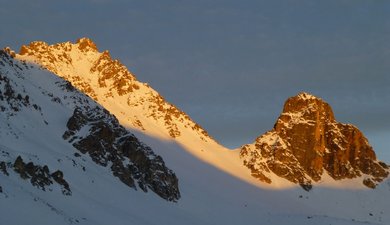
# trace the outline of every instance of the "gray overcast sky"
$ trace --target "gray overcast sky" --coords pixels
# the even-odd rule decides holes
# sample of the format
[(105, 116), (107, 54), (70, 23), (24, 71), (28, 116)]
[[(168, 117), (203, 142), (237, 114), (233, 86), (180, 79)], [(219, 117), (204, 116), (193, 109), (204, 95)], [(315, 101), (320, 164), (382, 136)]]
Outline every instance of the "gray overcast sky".
[(307, 91), (324, 99), (332, 105), (337, 119), (342, 122), (355, 124), (366, 134), (381, 159), (390, 163), (390, 1), (344, 0), (258, 1), (201, 0), (187, 1), (146, 1), (111, 1), (105, 0), (71, 1), (38, 0), (34, 1), (0, 0), (0, 44), (15, 49), (34, 40), (41, 40), (51, 43), (73, 41), (86, 35), (96, 42), (100, 50), (108, 49), (113, 57), (120, 59), (137, 77), (140, 81), (147, 82), (170, 101), (186, 112), (220, 142), (229, 147), (236, 147), (251, 142), (259, 135), (272, 128), (285, 100), (301, 91)]

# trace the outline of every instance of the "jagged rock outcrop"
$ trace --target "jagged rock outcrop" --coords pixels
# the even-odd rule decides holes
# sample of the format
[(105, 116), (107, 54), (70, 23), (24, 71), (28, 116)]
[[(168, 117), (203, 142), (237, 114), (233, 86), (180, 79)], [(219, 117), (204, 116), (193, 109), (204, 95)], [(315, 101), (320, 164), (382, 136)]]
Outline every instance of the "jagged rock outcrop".
[(373, 188), (389, 174), (389, 167), (384, 163), (377, 160), (374, 151), (362, 133), (353, 125), (340, 123), (336, 121), (331, 107), (321, 99), (306, 93), (301, 93), (298, 95), (290, 98), (285, 102), (283, 110), (272, 130), (258, 137), (254, 144), (242, 146), (240, 155), (244, 163), (251, 171), (252, 175), (265, 182), (271, 183), (270, 173), (273, 173), (292, 182), (300, 184), (306, 189), (310, 189), (312, 182), (320, 181), (325, 171), (335, 180), (367, 176), (363, 183), (367, 186)]
[(7, 170), (7, 166), (5, 161), (0, 161), (0, 173), (1, 171), (4, 175), (9, 176), (9, 174)]
[(96, 44), (91, 40), (88, 38), (82, 38), (78, 39), (76, 43), (79, 45), (78, 48), (83, 51), (88, 51), (90, 49), (94, 49), (92, 50), (98, 51)]
[[(22, 156), (18, 156), (14, 162), (12, 167), (15, 172), (19, 174), (22, 179), (26, 179), (30, 180), (31, 184), (45, 191), (47, 190), (45, 189), (55, 182), (61, 186), (62, 193), (65, 195), (71, 195), (72, 193), (69, 186), (68, 182), (63, 178), (63, 173), (58, 170), (51, 174), (47, 165), (42, 166), (36, 165), (32, 162), (25, 163), (21, 157)], [(59, 179), (58, 174), (62, 174)]]
[[(136, 182), (138, 187), (146, 192), (150, 189), (164, 199), (171, 201), (177, 201), (180, 197), (180, 193), (178, 185), (178, 180), (173, 171), (167, 168), (162, 158), (154, 153), (150, 148), (142, 143), (133, 135), (120, 125), (117, 119), (106, 111), (98, 107), (93, 109), (85, 110), (81, 108), (76, 108), (72, 116), (67, 123), (68, 130), (63, 135), (64, 139), (69, 140), (73, 145), (77, 149), (82, 153), (89, 154), (93, 161), (102, 166), (106, 166), (110, 165), (113, 175), (119, 178), (122, 182), (130, 187), (136, 188)], [(88, 129), (87, 134), (81, 129)]]

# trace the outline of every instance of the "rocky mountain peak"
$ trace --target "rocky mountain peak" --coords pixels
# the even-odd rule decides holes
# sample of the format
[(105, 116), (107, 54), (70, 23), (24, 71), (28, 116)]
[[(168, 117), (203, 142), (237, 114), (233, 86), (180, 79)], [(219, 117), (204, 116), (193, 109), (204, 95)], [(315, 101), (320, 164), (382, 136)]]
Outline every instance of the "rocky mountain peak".
[(322, 118), (331, 121), (335, 120), (334, 116), (333, 111), (329, 104), (324, 101), (320, 98), (319, 98), (307, 93), (303, 92), (295, 96), (288, 98), (285, 103), (283, 109), (282, 115), (287, 115), (294, 116), (294, 114), (299, 114), (298, 116), (302, 117), (303, 119), (314, 120)]
[(37, 41), (33, 42), (26, 46), (22, 46), (18, 58), (24, 60), (33, 61), (39, 64), (46, 69), (68, 80), (75, 86), (94, 99), (97, 100), (99, 96), (96, 92), (98, 88), (106, 88), (110, 90), (104, 97), (109, 96), (113, 97), (116, 94), (123, 95), (130, 92), (137, 86), (134, 82), (135, 78), (126, 68), (126, 67), (117, 60), (112, 59), (108, 51), (100, 53), (95, 43), (90, 38), (80, 38), (75, 43), (67, 42), (50, 45), (44, 42)]
[(84, 37), (79, 39), (78, 39), (76, 43), (78, 44), (78, 48), (83, 51), (90, 49), (95, 50), (93, 51), (98, 51), (98, 49), (96, 45), (91, 39)]
[(47, 51), (48, 46), (49, 46), (46, 42), (40, 41), (34, 41), (27, 45), (22, 45), (19, 52), (21, 52), (18, 54), (25, 55), (30, 55), (34, 52), (43, 52)]
[(381, 162), (377, 161), (375, 153), (362, 133), (353, 125), (340, 123), (336, 121), (330, 105), (321, 99), (306, 93), (301, 93), (296, 96), (290, 98), (285, 102), (283, 110), (272, 130), (258, 137), (253, 145), (246, 145), (242, 147), (241, 154), (244, 164), (252, 170), (252, 174), (264, 181), (271, 182), (268, 174), (272, 173), (307, 187), (313, 182), (320, 181), (324, 173), (328, 173), (335, 180), (360, 177), (364, 175), (367, 177), (363, 183), (367, 186), (373, 187), (389, 175), (388, 166)]

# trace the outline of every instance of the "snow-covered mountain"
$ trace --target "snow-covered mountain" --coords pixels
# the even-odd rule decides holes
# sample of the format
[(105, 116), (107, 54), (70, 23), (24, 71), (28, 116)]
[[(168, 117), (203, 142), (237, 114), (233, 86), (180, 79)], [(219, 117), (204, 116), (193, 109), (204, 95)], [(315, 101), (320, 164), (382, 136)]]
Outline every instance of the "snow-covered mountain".
[[(92, 40), (83, 38), (74, 43), (70, 42), (52, 45), (41, 42), (35, 42), (21, 48), (20, 54), (16, 54), (9, 49), (1, 52), (0, 63), (0, 112), (0, 216), (5, 224), (75, 224), (278, 224), (390, 224), (389, 204), (390, 182), (387, 177), (372, 190), (362, 185), (362, 179), (368, 177), (354, 176), (349, 179), (336, 180), (327, 172), (323, 173), (320, 180), (313, 180), (314, 188), (307, 192), (278, 173), (272, 172), (266, 174), (272, 183), (263, 182), (253, 176), (253, 170), (249, 169), (242, 149), (230, 150), (218, 144), (198, 125), (187, 115), (165, 100), (149, 86), (138, 81), (119, 61), (111, 59), (107, 51), (100, 54)], [(258, 145), (248, 145), (248, 149), (259, 152)]]
[(108, 51), (99, 52), (94, 42), (87, 38), (81, 38), (75, 44), (68, 42), (52, 45), (39, 41), (30, 43), (28, 46), (22, 46), (20, 52), (17, 58), (35, 62), (43, 66), (47, 69), (71, 82), (74, 86), (94, 99), (111, 112), (116, 115), (121, 123), (129, 127), (140, 130), (159, 137), (168, 137), (177, 138), (189, 136), (198, 138), (206, 142), (211, 140), (206, 131), (193, 121), (184, 113), (173, 105), (165, 101), (163, 97), (147, 84), (139, 82), (129, 70), (117, 60), (112, 59)]
[[(173, 172), (165, 166), (163, 159), (152, 151), (149, 147), (142, 143), (132, 134), (122, 126), (114, 116), (87, 96), (76, 89), (68, 82), (42, 69), (38, 66), (14, 59), (5, 51), (0, 51), (0, 83), (1, 135), (2, 169), (3, 175), (10, 176), (10, 169), (19, 174), (21, 178), (29, 180), (33, 186), (37, 186), (43, 190), (51, 189), (51, 184), (56, 183), (62, 186), (63, 192), (70, 196), (72, 192), (72, 182), (67, 182), (63, 177), (71, 178), (75, 171), (70, 172), (59, 170), (50, 174), (52, 168), (60, 168), (70, 163), (82, 174), (87, 169), (81, 159), (86, 157), (98, 165), (108, 167), (107, 171), (131, 188), (135, 189), (139, 188), (146, 192), (150, 190), (167, 200), (175, 201), (180, 198), (177, 178)], [(81, 157), (82, 154), (90, 156)], [(9, 190), (3, 189), (5, 193)]]
[[(217, 143), (197, 124), (191, 120), (189, 116), (173, 105), (165, 101), (163, 97), (148, 85), (140, 82), (117, 60), (112, 59), (107, 51), (99, 52), (95, 43), (87, 38), (81, 38), (75, 43), (68, 42), (51, 45), (44, 42), (37, 41), (21, 47), (20, 53), (15, 56), (19, 59), (37, 63), (47, 69), (69, 81), (76, 87), (94, 99), (116, 116), (125, 127), (140, 131), (150, 136), (167, 140), (172, 140), (184, 146), (187, 151), (201, 159), (227, 172), (247, 181), (251, 179), (247, 176), (249, 172), (267, 183), (272, 183), (270, 176), (263, 175), (270, 172), (274, 174), (274, 183), (278, 183), (278, 177), (282, 177), (306, 187), (310, 187), (312, 181), (319, 181), (323, 166), (333, 171), (331, 167), (338, 159), (328, 159), (332, 156), (322, 157), (329, 160), (322, 165), (310, 165), (324, 160), (320, 157), (316, 157), (318, 151), (319, 156), (323, 151), (331, 149), (329, 145), (325, 146), (324, 141), (316, 141), (320, 136), (316, 130), (306, 128), (305, 133), (300, 137), (295, 133), (302, 133), (297, 128), (303, 125), (300, 120), (318, 124), (318, 126), (311, 126), (319, 129), (324, 128), (322, 133), (331, 133), (340, 129), (335, 124), (333, 113), (329, 106), (320, 100), (321, 104), (311, 104), (303, 102), (303, 106), (297, 109), (288, 109), (278, 121), (288, 120), (285, 118), (291, 114), (294, 118), (287, 121), (293, 128), (288, 130), (281, 122), (277, 130), (283, 132), (289, 130), (298, 131), (285, 133), (286, 137), (299, 140), (311, 140), (316, 150), (312, 151), (304, 151), (312, 146), (293, 146), (293, 151), (297, 156), (298, 160), (279, 160), (282, 156), (278, 160), (259, 154), (255, 151), (249, 152), (242, 149), (239, 157), (237, 157), (239, 150), (232, 152)], [(383, 168), (381, 178), (377, 176), (374, 180), (366, 178), (366, 183), (373, 184), (388, 176)], [(361, 169), (377, 165), (381, 168), (380, 164), (367, 165), (360, 162), (366, 162), (365, 155), (359, 163)], [(331, 135), (331, 141), (340, 141), (349, 137), (337, 135)], [(368, 158), (376, 159), (371, 147), (363, 152), (368, 154)], [(294, 108), (299, 102), (291, 99), (285, 107)], [(300, 164), (305, 164), (304, 168), (287, 169), (289, 163), (298, 168)], [(309, 116), (303, 117), (304, 113), (314, 107), (315, 109)], [(258, 162), (265, 160), (272, 162), (266, 166)], [(321, 120), (329, 120), (329, 125), (325, 127)], [(264, 135), (264, 139), (271, 138), (273, 134), (269, 133)], [(242, 171), (242, 164), (246, 165), (250, 170)], [(350, 174), (349, 178), (357, 177), (360, 173)], [(349, 154), (343, 158), (355, 157), (355, 155)], [(300, 149), (305, 153), (297, 153), (296, 149)], [(347, 168), (335, 168), (335, 170), (347, 170)], [(265, 168), (254, 171), (256, 167)], [(244, 159), (248, 154), (251, 159)], [(317, 116), (317, 112), (325, 114)], [(251, 149), (249, 145), (243, 149)], [(241, 157), (245, 163), (239, 162)], [(311, 171), (308, 167), (316, 167)], [(226, 167), (227, 161), (232, 162)], [(343, 177), (331, 176), (336, 179)], [(357, 129), (351, 129), (352, 134)], [(313, 157), (306, 157), (311, 153)], [(257, 163), (248, 163), (252, 161), (257, 161)], [(348, 167), (353, 164), (344, 164)], [(361, 153), (356, 152), (356, 157)], [(268, 148), (264, 147), (263, 152)], [(285, 152), (283, 148), (280, 152)]]

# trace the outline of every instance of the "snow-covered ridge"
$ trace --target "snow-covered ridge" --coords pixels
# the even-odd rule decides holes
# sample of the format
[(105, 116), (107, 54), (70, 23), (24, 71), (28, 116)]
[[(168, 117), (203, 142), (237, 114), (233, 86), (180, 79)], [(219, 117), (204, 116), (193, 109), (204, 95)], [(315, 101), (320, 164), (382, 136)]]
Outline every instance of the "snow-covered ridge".
[(36, 63), (69, 81), (77, 88), (93, 98), (118, 119), (121, 125), (151, 137), (170, 142), (175, 142), (182, 146), (185, 151), (207, 163), (241, 179), (256, 185), (263, 185), (252, 178), (239, 159), (237, 151), (232, 151), (220, 145), (209, 136), (207, 132), (196, 123), (186, 114), (168, 102), (158, 93), (147, 84), (139, 82), (118, 60), (113, 60), (107, 51), (99, 52), (91, 40), (83, 37), (75, 43), (68, 42), (52, 45), (42, 42), (33, 42), (26, 46), (22, 46), (20, 54), (16, 54), (16, 58)]
[(97, 101), (113, 114), (115, 114), (122, 124), (128, 127), (142, 131), (146, 131), (150, 135), (165, 139), (195, 137), (205, 142), (214, 142), (204, 129), (191, 120), (189, 116), (167, 101), (147, 84), (139, 82), (131, 72), (122, 64), (117, 59), (112, 59), (108, 51), (99, 52), (93, 41), (87, 38), (81, 38), (75, 43), (68, 42), (51, 45), (40, 41), (32, 42), (27, 46), (22, 46), (20, 52), (16, 57), (20, 59), (36, 63), (71, 82), (77, 88)]

